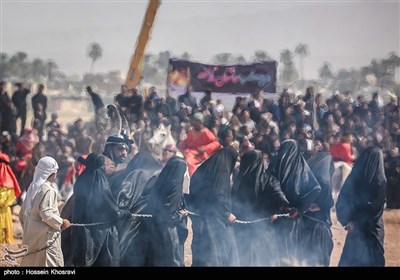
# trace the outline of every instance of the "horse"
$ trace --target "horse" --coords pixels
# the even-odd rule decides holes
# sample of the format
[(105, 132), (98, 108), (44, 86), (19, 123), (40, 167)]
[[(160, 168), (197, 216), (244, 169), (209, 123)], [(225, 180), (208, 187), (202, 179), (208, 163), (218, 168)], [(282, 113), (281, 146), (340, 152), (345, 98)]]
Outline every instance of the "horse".
[(338, 196), (347, 178), (351, 172), (352, 168), (352, 166), (342, 161), (336, 161), (338, 162), (334, 162), (334, 173), (332, 177), (332, 189), (334, 202), (336, 203)]
[(169, 125), (165, 126), (162, 122), (158, 127), (158, 128), (153, 131), (153, 135), (148, 141), (149, 150), (150, 150), (154, 158), (161, 159), (162, 151), (165, 146), (169, 144), (176, 145), (176, 142), (172, 135), (171, 130), (171, 125)]

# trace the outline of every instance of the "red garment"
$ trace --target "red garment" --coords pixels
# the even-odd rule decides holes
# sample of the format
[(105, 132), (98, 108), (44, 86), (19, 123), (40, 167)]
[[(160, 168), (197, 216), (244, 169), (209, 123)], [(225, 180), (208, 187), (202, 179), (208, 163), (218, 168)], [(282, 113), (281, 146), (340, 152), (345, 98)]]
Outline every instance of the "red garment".
[(331, 147), (330, 152), (335, 162), (336, 161), (342, 161), (352, 165), (355, 158), (354, 157), (352, 153), (351, 147), (352, 146), (348, 143), (336, 142), (338, 143), (334, 143)]
[(32, 154), (32, 151), (35, 144), (38, 143), (38, 137), (29, 129), (25, 129), (25, 131), (24, 135), (19, 138), (16, 144), (16, 153), (21, 155), (21, 157), (24, 157), (29, 154)]
[[(218, 140), (212, 132), (208, 128), (204, 128), (200, 131), (194, 130), (195, 129), (190, 130), (187, 134), (187, 138), (180, 143), (180, 148), (183, 152), (185, 160), (188, 165), (189, 174), (191, 177), (196, 170), (199, 164), (206, 160), (208, 158), (214, 153), (222, 147)], [(200, 154), (198, 150), (201, 146), (204, 150), (204, 154)]]
[[(76, 177), (74, 176), (79, 177), (85, 169), (87, 167), (82, 163), (78, 159), (76, 162), (76, 168), (73, 166), (69, 168), (63, 184), (72, 183), (70, 184), (74, 183), (73, 181), (75, 178)], [(81, 155), (80, 158), (82, 158), (84, 160), (86, 159), (88, 155)], [(77, 173), (77, 176), (76, 175)]]
[(10, 189), (14, 189), (15, 197), (18, 198), (21, 194), (21, 190), (18, 182), (9, 164), (10, 160), (9, 156), (7, 154), (1, 153), (0, 154), (0, 186)]

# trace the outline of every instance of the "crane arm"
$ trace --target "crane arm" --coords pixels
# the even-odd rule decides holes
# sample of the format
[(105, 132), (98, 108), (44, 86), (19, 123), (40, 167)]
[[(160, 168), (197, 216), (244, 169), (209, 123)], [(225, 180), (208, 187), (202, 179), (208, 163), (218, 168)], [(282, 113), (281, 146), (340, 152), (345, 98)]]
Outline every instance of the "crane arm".
[(149, 2), (139, 36), (136, 45), (135, 52), (132, 57), (130, 63), (126, 79), (126, 84), (129, 89), (135, 88), (138, 84), (140, 78), (142, 74), (143, 62), (144, 53), (147, 43), (149, 39), (152, 28), (157, 11), (158, 8), (161, 3), (161, 0), (149, 0)]

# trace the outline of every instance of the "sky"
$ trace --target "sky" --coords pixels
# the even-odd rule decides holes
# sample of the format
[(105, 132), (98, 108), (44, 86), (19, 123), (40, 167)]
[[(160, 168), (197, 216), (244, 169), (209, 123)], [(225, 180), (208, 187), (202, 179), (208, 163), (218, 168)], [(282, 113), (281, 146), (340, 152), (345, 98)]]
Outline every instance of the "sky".
[[(279, 54), (284, 49), (294, 50), (300, 42), (309, 45), (310, 54), (305, 60), (305, 78), (312, 79), (317, 78), (319, 69), (324, 61), (328, 61), (336, 71), (342, 68), (367, 66), (373, 58), (384, 58), (391, 52), (400, 53), (400, 1), (261, 1), (173, 1), (163, 0), (157, 14), (146, 52), (156, 53), (167, 50), (178, 56), (186, 51), (191, 54), (192, 60), (205, 63), (211, 63), (214, 54), (222, 52), (241, 54), (247, 59), (251, 58), (255, 50), (264, 50), (279, 62)], [(95, 71), (104, 72), (116, 70), (127, 72), (147, 6), (147, 1), (81, 1), (77, 0), (63, 1), (35, 1), (1, 0), (1, 38), (0, 51), (10, 55), (18, 51), (25, 51), (30, 58), (54, 59), (61, 69), (68, 74), (75, 73), (81, 75), (89, 70), (90, 60), (86, 55), (87, 46), (94, 41), (103, 46), (103, 56), (96, 64)]]

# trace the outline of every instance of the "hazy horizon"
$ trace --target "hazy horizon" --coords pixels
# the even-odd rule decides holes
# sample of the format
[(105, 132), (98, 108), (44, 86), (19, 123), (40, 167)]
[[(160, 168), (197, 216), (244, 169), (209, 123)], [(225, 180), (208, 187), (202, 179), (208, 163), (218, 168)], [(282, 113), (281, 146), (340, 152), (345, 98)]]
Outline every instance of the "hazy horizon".
[[(391, 50), (399, 54), (400, 46), (400, 1), (239, 1), (168, 1), (164, 0), (159, 8), (146, 53), (156, 53), (167, 50), (177, 57), (187, 50), (192, 60), (211, 64), (213, 55), (223, 52), (229, 52), (236, 55), (242, 54), (248, 61), (256, 49), (264, 50), (275, 59), (279, 61), (279, 52), (287, 48), (293, 51), (300, 42), (309, 45), (310, 54), (305, 60), (305, 78), (317, 78), (318, 70), (324, 61), (330, 62), (336, 71), (343, 68), (367, 66), (373, 58), (385, 58)], [(54, 59), (61, 70), (69, 74), (75, 73), (81, 75), (89, 69), (90, 60), (86, 55), (86, 48), (92, 42), (98, 42), (103, 48), (103, 56), (96, 64), (95, 72), (106, 72), (114, 70), (127, 71), (147, 5), (146, 1), (7, 1), (1, 0), (1, 51), (11, 55), (18, 51), (25, 51), (31, 58)]]

